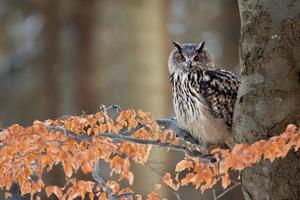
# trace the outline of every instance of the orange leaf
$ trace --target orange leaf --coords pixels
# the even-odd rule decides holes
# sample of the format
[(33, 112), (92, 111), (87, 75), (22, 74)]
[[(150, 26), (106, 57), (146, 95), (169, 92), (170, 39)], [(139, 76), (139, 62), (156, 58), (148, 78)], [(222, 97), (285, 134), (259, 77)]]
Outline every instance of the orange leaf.
[(111, 190), (112, 188), (113, 194), (116, 194), (120, 192), (120, 187), (119, 183), (118, 183), (115, 181), (109, 180), (107, 184), (110, 188)]
[(162, 178), (162, 179), (166, 185), (167, 185), (172, 188), (172, 189), (176, 191), (178, 190), (180, 185), (179, 183), (176, 185), (171, 177), (171, 174), (170, 173), (166, 173)]
[(222, 182), (222, 186), (224, 190), (226, 188), (230, 185), (230, 181), (229, 176), (226, 172), (222, 177), (221, 175)]
[(63, 167), (64, 165), (64, 170), (67, 177), (71, 177), (73, 173), (73, 170), (70, 162), (64, 162)]
[(159, 197), (157, 193), (151, 192), (153, 193), (148, 194), (146, 200), (159, 200)]
[(155, 190), (159, 190), (161, 188), (161, 184), (155, 184), (154, 186)]
[(135, 194), (136, 200), (142, 200), (142, 195), (138, 194), (136, 196)]
[(134, 178), (134, 174), (131, 172), (129, 172), (127, 176), (127, 180), (128, 179), (130, 185), (133, 185)]
[(93, 166), (91, 162), (89, 161), (87, 161), (83, 163), (81, 167), (82, 172), (85, 174), (92, 172), (93, 172)]
[(47, 197), (51, 197), (50, 196), (52, 193), (56, 195), (58, 198), (59, 199), (63, 198), (62, 197), (62, 192), (61, 188), (60, 188), (57, 186), (47, 186), (45, 189)]
[(181, 185), (184, 186), (188, 185), (190, 183), (194, 182), (195, 176), (194, 178), (194, 173), (187, 173), (185, 177), (185, 179), (184, 177), (181, 181)]
[(99, 197), (98, 200), (108, 200), (107, 196), (105, 192), (102, 192)]
[(193, 162), (191, 161), (185, 160), (183, 160), (178, 163), (177, 164), (175, 170), (176, 172), (180, 172), (186, 169), (189, 169), (193, 167)]
[(24, 173), (25, 177), (29, 177), (29, 176), (31, 173), (31, 171), (29, 167), (27, 166), (25, 166)]

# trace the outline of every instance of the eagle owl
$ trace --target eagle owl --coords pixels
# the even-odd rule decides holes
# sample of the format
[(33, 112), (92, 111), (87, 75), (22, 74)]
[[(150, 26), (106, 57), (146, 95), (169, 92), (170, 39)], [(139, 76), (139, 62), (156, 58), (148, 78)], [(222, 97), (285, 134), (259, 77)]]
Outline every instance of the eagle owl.
[(175, 47), (169, 56), (168, 67), (170, 74), (170, 80), (172, 88), (174, 108), (177, 120), (181, 128), (187, 130), (197, 140), (205, 144), (226, 144), (231, 148), (233, 144), (233, 138), (231, 131), (233, 111), (239, 85), (239, 79), (233, 73), (217, 67), (209, 53), (204, 47), (205, 43), (204, 41), (199, 44), (191, 43), (182, 44), (172, 41)]

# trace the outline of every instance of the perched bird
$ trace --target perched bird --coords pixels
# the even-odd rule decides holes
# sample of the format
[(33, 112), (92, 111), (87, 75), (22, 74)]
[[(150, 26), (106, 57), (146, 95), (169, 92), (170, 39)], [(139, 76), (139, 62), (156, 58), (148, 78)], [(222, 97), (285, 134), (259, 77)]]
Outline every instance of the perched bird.
[(168, 66), (173, 96), (173, 104), (177, 120), (181, 128), (187, 131), (196, 139), (201, 143), (208, 145), (214, 144), (226, 144), (231, 148), (234, 143), (231, 131), (234, 106), (236, 99), (240, 81), (233, 73), (217, 67), (208, 51), (204, 48), (205, 42), (201, 42), (198, 44), (192, 43), (180, 44), (177, 42), (173, 41), (174, 47), (169, 57)]

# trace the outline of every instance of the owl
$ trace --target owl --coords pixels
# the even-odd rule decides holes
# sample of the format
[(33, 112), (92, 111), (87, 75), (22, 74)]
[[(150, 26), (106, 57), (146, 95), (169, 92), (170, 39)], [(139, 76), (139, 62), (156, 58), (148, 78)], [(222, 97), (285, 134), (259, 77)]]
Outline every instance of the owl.
[(183, 129), (187, 131), (196, 139), (201, 143), (208, 145), (228, 144), (227, 146), (232, 147), (234, 143), (231, 131), (234, 106), (236, 99), (240, 81), (237, 76), (230, 72), (216, 66), (210, 54), (205, 48), (205, 41), (198, 44), (192, 43), (180, 44), (177, 42), (173, 41), (174, 47), (169, 57), (168, 68), (170, 75), (170, 81), (172, 88), (174, 109), (179, 126)]

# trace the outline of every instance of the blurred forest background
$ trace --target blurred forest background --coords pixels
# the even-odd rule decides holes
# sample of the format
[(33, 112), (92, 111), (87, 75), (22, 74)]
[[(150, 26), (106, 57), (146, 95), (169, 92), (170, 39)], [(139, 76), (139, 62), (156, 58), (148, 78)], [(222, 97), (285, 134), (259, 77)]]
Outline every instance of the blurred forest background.
[[(0, 127), (5, 127), (13, 123), (28, 125), (35, 119), (43, 120), (69, 114), (96, 113), (100, 104), (110, 105), (117, 104), (124, 108), (133, 108), (151, 112), (156, 118), (173, 116), (173, 112), (167, 62), (173, 39), (182, 42), (195, 42), (206, 41), (206, 47), (212, 54), (219, 66), (238, 72), (239, 55), (238, 57), (240, 25), (237, 0), (232, 0), (108, 0), (0, 0)], [(153, 183), (146, 183), (145, 177), (138, 179), (139, 174), (146, 174), (141, 170), (137, 169), (135, 183), (136, 187), (142, 191), (148, 191), (153, 189)], [(165, 162), (177, 162), (169, 155), (164, 155), (166, 160), (160, 167), (167, 169)], [(188, 192), (184, 199), (188, 199), (195, 195), (199, 195), (200, 191)], [(212, 195), (208, 192), (204, 193), (208, 198)], [(170, 199), (176, 198), (170, 194)]]

